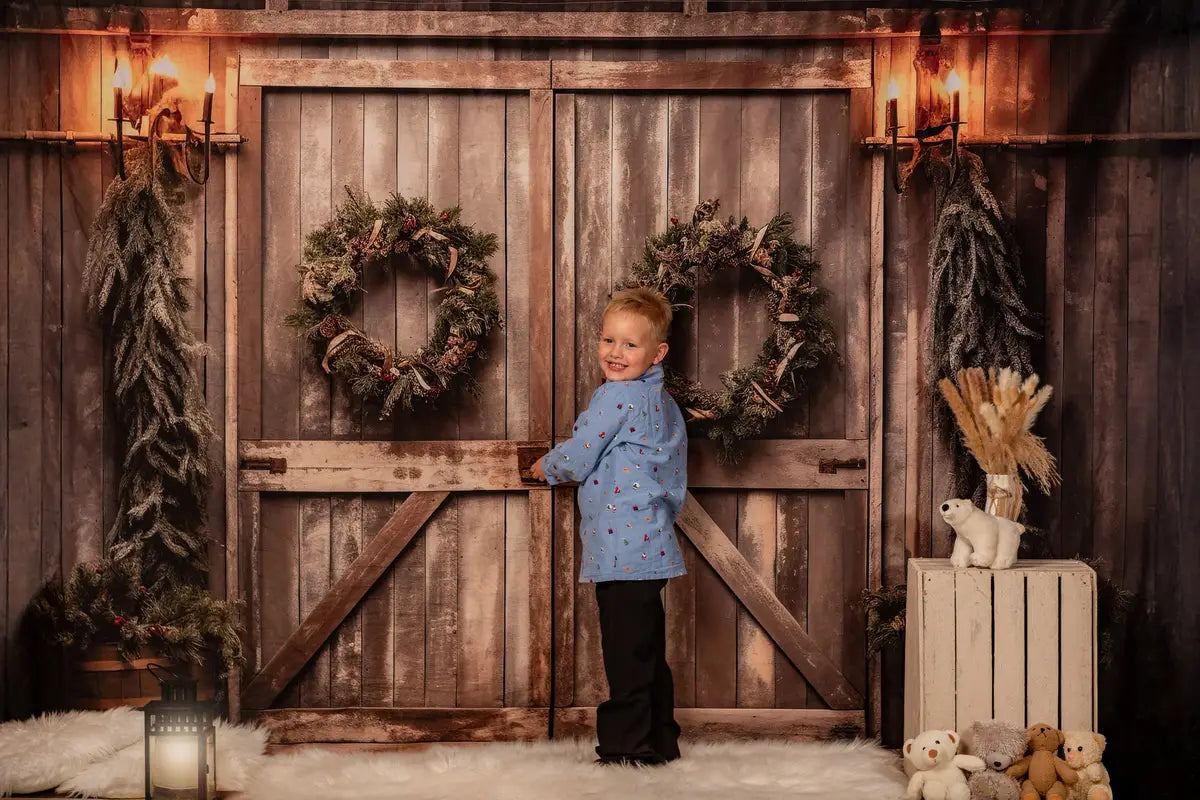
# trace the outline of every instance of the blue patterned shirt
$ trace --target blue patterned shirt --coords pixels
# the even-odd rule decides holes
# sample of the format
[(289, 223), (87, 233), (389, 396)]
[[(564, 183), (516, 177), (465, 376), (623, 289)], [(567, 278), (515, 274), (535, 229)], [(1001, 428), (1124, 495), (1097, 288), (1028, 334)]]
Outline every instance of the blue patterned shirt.
[(578, 480), (578, 504), (581, 516), (582, 559), (579, 582), (672, 578), (687, 574), (673, 528), (686, 494), (687, 433), (680, 409), (663, 387), (663, 367), (655, 364), (635, 380), (606, 382), (593, 393), (587, 408), (576, 421), (572, 438), (559, 444), (543, 459), (543, 468), (549, 484)]

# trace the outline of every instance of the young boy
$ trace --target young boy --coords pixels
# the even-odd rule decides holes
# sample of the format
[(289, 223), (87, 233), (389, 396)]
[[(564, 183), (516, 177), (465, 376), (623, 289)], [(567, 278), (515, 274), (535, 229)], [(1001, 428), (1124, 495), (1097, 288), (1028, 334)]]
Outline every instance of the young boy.
[(581, 583), (595, 582), (601, 629), (603, 660), (611, 697), (597, 708), (598, 763), (659, 764), (679, 758), (679, 728), (673, 717), (673, 681), (665, 656), (665, 624), (661, 593), (668, 579), (686, 574), (673, 526), (686, 496), (687, 433), (680, 410), (663, 386), (663, 366), (672, 311), (666, 298), (650, 289), (634, 288), (616, 293), (606, 309), (596, 357), (607, 381), (596, 390), (576, 422), (572, 438), (558, 445), (532, 467), (535, 476), (552, 484), (577, 480), (582, 542)]

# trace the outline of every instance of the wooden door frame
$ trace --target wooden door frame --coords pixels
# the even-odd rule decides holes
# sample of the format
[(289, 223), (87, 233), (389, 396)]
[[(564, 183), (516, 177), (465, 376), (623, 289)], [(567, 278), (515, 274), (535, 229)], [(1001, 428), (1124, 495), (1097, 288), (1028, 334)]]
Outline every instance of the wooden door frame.
[[(226, 125), (248, 139), (236, 159), (226, 159), (226, 264), (226, 312), (227, 348), (238, 355), (226, 359), (227, 382), (225, 448), (227, 515), (226, 573), (228, 597), (239, 597), (248, 583), (250, 645), (259, 645), (258, 537), (261, 492), (411, 492), (347, 572), (268, 661), (246, 682), (236, 670), (229, 680), (230, 714), (235, 720), (245, 709), (274, 729), (274, 741), (409, 741), (543, 738), (550, 725), (554, 621), (549, 600), (558, 590), (554, 534), (563, 510), (574, 513), (569, 498), (555, 510), (552, 499), (568, 491), (530, 483), (527, 468), (532, 458), (554, 444), (554, 347), (573, 347), (574, 318), (568, 314), (555, 341), (551, 314), (530, 314), (530, 437), (528, 441), (340, 442), (261, 440), (261, 404), (255, 379), (262, 355), (260, 338), (238, 336), (239, 311), (261, 303), (263, 166), (262, 139), (263, 89), (312, 88), (528, 92), (530, 103), (530, 252), (529, 293), (531, 308), (554, 307), (554, 91), (716, 91), (840, 89), (866, 95), (870, 107), (871, 65), (869, 58), (793, 66), (768, 62), (634, 62), (470, 61), (424, 62), (348, 60), (230, 59)], [(544, 559), (530, 564), (531, 605), (531, 707), (486, 709), (268, 709), (270, 705), (452, 491), (529, 492), (531, 542), (544, 544)], [(780, 460), (805, 463), (814, 488), (867, 489), (870, 500), (868, 584), (877, 588), (881, 576), (880, 543), (882, 314), (882, 154), (873, 157), (870, 343), (870, 434), (867, 440), (762, 440), (750, 444), (756, 456), (737, 470), (722, 467), (704, 443), (693, 448), (692, 487), (777, 488)], [(693, 539), (763, 626), (772, 633), (806, 676), (841, 708), (865, 705), (830, 663), (822, 663), (802, 629), (753, 573), (736, 549), (720, 547), (723, 536), (691, 495), (679, 526)], [(822, 460), (848, 458), (868, 460), (868, 474), (827, 474), (818, 468)], [(833, 711), (824, 729), (863, 728), (863, 711), (852, 719)], [(875, 668), (866, 707), (878, 709), (878, 672)], [(560, 396), (571, 390), (574, 375), (558, 375)], [(452, 467), (470, 460), (470, 473)], [(574, 611), (559, 605), (554, 617)], [(248, 555), (240, 556), (244, 532)]]

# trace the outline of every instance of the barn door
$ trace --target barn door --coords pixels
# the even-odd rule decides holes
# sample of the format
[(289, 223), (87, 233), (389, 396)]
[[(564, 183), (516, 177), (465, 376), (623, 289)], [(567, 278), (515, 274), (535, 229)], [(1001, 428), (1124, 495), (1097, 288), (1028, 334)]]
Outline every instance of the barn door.
[[(858, 90), (704, 94), (581, 92), (556, 94), (555, 179), (556, 304), (557, 324), (555, 430), (563, 438), (599, 379), (594, 362), (595, 335), (607, 296), (641, 252), (645, 237), (666, 227), (669, 217), (689, 218), (698, 200), (720, 198), (722, 215), (747, 216), (757, 226), (783, 210), (794, 215), (797, 240), (810, 242), (818, 259), (843, 362), (820, 373), (807, 408), (791, 408), (735, 469), (719, 467), (707, 443), (694, 437), (689, 472), (692, 493), (678, 528), (689, 575), (671, 581), (666, 592), (668, 651), (684, 735), (726, 734), (819, 737), (861, 732), (868, 684), (863, 613), (855, 603), (870, 578), (868, 519), (869, 388), (871, 371), (869, 339), (872, 162), (854, 142), (870, 124), (869, 96)], [(578, 584), (577, 516), (570, 491), (555, 490), (555, 736), (586, 733), (594, 723), (594, 707), (606, 697), (594, 590)], [(759, 277), (727, 274), (701, 289), (695, 311), (679, 313), (672, 335), (671, 362), (715, 387), (723, 370), (754, 359), (768, 329), (760, 297), (749, 293)]]
[[(549, 91), (463, 91), (487, 82), (502, 89), (531, 75), (548, 86), (549, 67), (489, 69), (471, 61), (436, 70), (424, 46), (336, 45), (307, 49), (279, 44), (242, 61), (238, 120), (249, 141), (239, 157), (239, 495), (238, 583), (248, 603), (250, 653), (240, 696), (245, 711), (271, 726), (275, 742), (543, 738), (548, 734), (550, 678), (550, 490), (522, 484), (516, 462), (521, 446), (546, 446), (549, 432), (549, 323), (531, 319), (531, 309), (548, 307), (549, 235), (548, 198), (542, 257), (529, 219), (538, 206), (531, 184), (541, 180), (549, 197), (548, 140), (542, 168), (531, 166), (531, 150), (540, 146), (530, 118), (549, 103)], [(498, 236), (499, 248), (492, 260), (504, 322), (473, 371), (479, 392), (457, 391), (436, 411), (420, 410), (381, 421), (322, 373), (317, 357), (283, 322), (297, 299), (297, 266), (306, 234), (326, 221), (345, 198), (345, 185), (364, 191), (379, 203), (392, 192), (427, 197), (438, 207), (461, 205), (465, 221)], [(428, 339), (440, 299), (437, 281), (401, 268), (368, 275), (357, 318), (365, 332), (410, 352)], [(400, 91), (414, 63), (426, 71), (411, 83), (438, 91)]]

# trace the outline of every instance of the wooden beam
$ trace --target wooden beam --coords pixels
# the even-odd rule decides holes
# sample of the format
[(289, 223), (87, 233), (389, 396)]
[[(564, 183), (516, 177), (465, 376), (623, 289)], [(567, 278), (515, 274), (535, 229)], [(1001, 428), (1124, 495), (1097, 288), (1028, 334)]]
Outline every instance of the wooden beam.
[[(884, 362), (885, 332), (884, 303), (884, 234), (885, 160), (882, 151), (871, 154), (870, 268), (869, 355), (870, 373), (869, 406), (868, 507), (868, 588), (875, 591), (882, 586), (884, 570), (883, 535)], [(869, 703), (870, 718), (868, 728), (873, 736), (881, 730), (882, 716), (882, 662), (880, 653), (875, 653), (870, 660)]]
[(863, 708), (863, 695), (852, 686), (839, 669), (820, 649), (778, 599), (765, 585), (730, 540), (689, 492), (676, 525), (684, 532), (762, 627), (831, 708), (842, 710)]
[(403, 744), (422, 742), (483, 742), (499, 740), (533, 741), (547, 738), (549, 730), (549, 708), (341, 708), (271, 709), (247, 713), (247, 717), (268, 728), (270, 744), (290, 744), (314, 742), (335, 742)]
[(415, 492), (409, 496), (363, 550), (355, 561), (279, 649), (247, 685), (242, 696), (242, 708), (265, 708), (273, 701), (342, 622), (446, 498), (449, 492)]
[[(237, 227), (238, 205), (237, 157), (227, 156), (224, 162), (225, 175), (224, 240), (224, 296), (225, 356), (224, 439), (223, 444), (226, 523), (225, 564), (226, 598), (241, 597), (239, 575), (240, 544), (238, 523), (237, 460), (238, 425), (237, 414), (238, 359), (237, 268), (238, 239)], [(230, 130), (237, 130), (238, 96), (238, 59), (229, 56), (226, 60), (225, 105), (225, 125)], [(228, 681), (229, 713), (231, 721), (237, 722), (240, 713), (241, 673), (238, 664), (230, 669)]]
[[(163, 35), (258, 37), (372, 37), (433, 39), (634, 40), (695, 39), (712, 40), (752, 40), (839, 39), (918, 35), (923, 10), (891, 9), (707, 13), (649, 12), (468, 12), (376, 10), (295, 10), (284, 12), (269, 10), (179, 9), (142, 8), (152, 32)], [(131, 8), (63, 8), (55, 4), (31, 3), (6, 11), (3, 33), (83, 33), (126, 36), (132, 17)], [(939, 13), (942, 35), (1022, 33), (1014, 23), (978, 12), (946, 9)]]
[(529, 437), (536, 439), (548, 439), (552, 436), (553, 418), (553, 356), (554, 338), (552, 324), (554, 277), (554, 93), (547, 89), (533, 89), (529, 95), (529, 296)]
[(557, 90), (592, 91), (654, 91), (833, 90), (871, 87), (871, 60), (844, 60), (839, 58), (807, 63), (788, 63), (753, 61), (707, 62), (671, 61), (639, 61), (617, 62), (589, 61), (553, 61), (553, 86)]
[[(522, 480), (520, 455), (524, 448), (549, 449), (549, 441), (472, 440), (462, 441), (394, 441), (245, 440), (239, 443), (239, 457), (244, 461), (286, 460), (286, 472), (273, 473), (266, 469), (240, 469), (237, 482), (241, 492), (346, 492), (355, 493), (429, 491), (525, 491), (543, 485)], [(807, 439), (746, 441), (738, 464), (720, 464), (712, 442), (700, 438), (689, 447), (689, 487), (698, 488), (847, 490), (867, 488), (868, 439), (830, 440)], [(834, 472), (821, 472), (821, 462), (861, 461), (864, 468), (840, 467)]]
[(794, 439), (752, 440), (744, 443), (741, 459), (735, 464), (722, 464), (718, 461), (714, 444), (708, 439), (696, 438), (689, 442), (688, 485), (692, 488), (731, 488), (753, 490), (779, 489), (794, 490), (819, 489), (826, 490), (867, 489), (867, 469), (839, 468), (834, 473), (821, 473), (821, 462), (865, 461), (868, 454), (868, 441), (863, 439)]
[(518, 466), (518, 449), (525, 447), (549, 448), (546, 441), (479, 440), (475, 441), (280, 441), (241, 441), (239, 448), (241, 460), (286, 459), (286, 472), (274, 474), (267, 470), (242, 469), (239, 474), (240, 491), (319, 492), (498, 491), (525, 491), (539, 486), (521, 481)]
[(395, 61), (356, 59), (251, 59), (242, 60), (241, 85), (279, 87), (456, 90), (524, 90), (550, 88), (550, 61)]
[[(860, 710), (844, 711), (817, 709), (725, 708), (677, 708), (674, 713), (684, 738), (691, 740), (713, 740), (747, 738), (760, 738), (800, 740), (823, 740), (846, 739), (864, 735), (864, 713)], [(567, 707), (554, 710), (555, 737), (589, 738), (594, 736), (596, 708), (592, 707)]]

